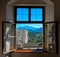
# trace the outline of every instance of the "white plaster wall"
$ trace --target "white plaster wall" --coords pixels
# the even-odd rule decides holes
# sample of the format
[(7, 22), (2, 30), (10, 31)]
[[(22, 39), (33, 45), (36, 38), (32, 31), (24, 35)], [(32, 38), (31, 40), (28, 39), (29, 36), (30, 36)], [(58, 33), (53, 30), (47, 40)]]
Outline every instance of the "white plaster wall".
[(54, 5), (46, 5), (45, 10), (45, 22), (49, 22), (54, 21)]
[(6, 21), (13, 21), (13, 16), (14, 18), (13, 13), (14, 15), (13, 11), (14, 12), (13, 10), (13, 6), (9, 5), (7, 5), (6, 8)]

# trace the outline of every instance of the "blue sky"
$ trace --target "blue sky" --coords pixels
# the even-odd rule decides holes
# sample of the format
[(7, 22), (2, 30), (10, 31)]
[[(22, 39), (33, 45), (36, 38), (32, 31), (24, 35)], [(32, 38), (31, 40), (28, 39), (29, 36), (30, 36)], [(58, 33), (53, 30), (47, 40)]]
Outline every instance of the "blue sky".
[(21, 25), (21, 27), (28, 26), (34, 27), (37, 28), (42, 28), (43, 26), (43, 24), (16, 24), (16, 28), (20, 27)]
[[(29, 17), (29, 14), (28, 16), (29, 12), (29, 9), (27, 8), (17, 8), (17, 21), (28, 21)], [(31, 14), (30, 18), (31, 16), (31, 21), (42, 21), (43, 17), (42, 16), (42, 8), (31, 8)]]

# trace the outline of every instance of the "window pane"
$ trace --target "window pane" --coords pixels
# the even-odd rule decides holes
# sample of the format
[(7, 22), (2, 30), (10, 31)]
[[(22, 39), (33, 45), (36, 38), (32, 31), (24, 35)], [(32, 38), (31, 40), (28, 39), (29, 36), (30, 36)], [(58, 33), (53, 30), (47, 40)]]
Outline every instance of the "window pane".
[(42, 21), (43, 17), (42, 19), (42, 15), (37, 15), (37, 19), (35, 20), (40, 21)]
[(37, 9), (35, 8), (31, 8), (31, 15), (34, 14), (34, 16), (37, 12)]
[(42, 9), (43, 8), (31, 8), (31, 21), (43, 21), (43, 17), (42, 12), (43, 14)]
[(28, 8), (17, 8), (17, 15), (16, 18), (17, 16), (17, 21), (28, 21)]
[(23, 14), (28, 14), (28, 8), (23, 8)]
[(20, 15), (17, 15), (17, 21), (22, 21), (23, 20), (22, 17), (24, 16)]
[(56, 41), (57, 36), (56, 38), (57, 31), (56, 28), (57, 30), (56, 23), (52, 22), (54, 23), (45, 23), (45, 42), (44, 40), (45, 44), (45, 50), (53, 53), (56, 53), (57, 49), (58, 50), (56, 45), (57, 43), (56, 44), (57, 39)]
[(37, 14), (42, 14), (42, 8), (38, 8), (37, 10)]
[(36, 22), (37, 17), (36, 19), (36, 15), (31, 15), (31, 18), (33, 22), (35, 20)]
[(17, 8), (17, 15), (22, 14), (23, 10), (22, 12), (22, 8)]
[(23, 15), (23, 19), (24, 21), (28, 21), (28, 15)]
[(17, 15), (17, 21), (28, 21), (28, 16), (26, 15)]
[(35, 49), (33, 48), (39, 49), (43, 49), (43, 24), (31, 24), (33, 23), (27, 24), (28, 23), (22, 24), (18, 23), (17, 25), (16, 23), (16, 46), (18, 50), (20, 48), (25, 49), (23, 48), (31, 49), (29, 48)]

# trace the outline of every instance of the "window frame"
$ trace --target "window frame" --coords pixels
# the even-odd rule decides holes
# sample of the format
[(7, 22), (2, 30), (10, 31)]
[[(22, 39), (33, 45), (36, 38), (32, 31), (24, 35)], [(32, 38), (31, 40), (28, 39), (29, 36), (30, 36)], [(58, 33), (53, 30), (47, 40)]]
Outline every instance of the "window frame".
[[(14, 17), (15, 21), (14, 19), (15, 23), (44, 23), (45, 19), (45, 7), (43, 6), (15, 6), (14, 9)], [(17, 15), (17, 8), (28, 8), (29, 12), (28, 13), (28, 17), (29, 15), (28, 21), (17, 21), (16, 17)], [(42, 16), (43, 20), (41, 21), (31, 21), (31, 8), (42, 8)]]
[[(41, 24), (43, 24), (43, 32), (45, 32), (45, 27), (44, 29), (45, 24), (44, 26), (45, 22), (45, 7), (43, 6), (15, 6), (14, 9), (14, 17), (15, 21), (14, 19), (15, 25), (16, 26), (16, 24), (21, 23), (19, 24), (23, 23), (21, 24), (27, 23), (25, 24), (29, 23), (36, 24), (36, 23)], [(17, 12), (17, 8), (28, 8), (29, 12), (28, 15), (29, 13), (29, 17), (28, 21), (17, 21), (16, 16)], [(42, 16), (43, 20), (41, 21), (31, 21), (31, 8), (42, 8)], [(43, 53), (44, 51), (44, 45), (45, 47), (44, 43), (44, 39), (45, 33), (43, 33)], [(16, 44), (15, 42), (15, 46), (16, 48)], [(14, 28), (16, 29), (16, 27)], [(15, 34), (16, 36), (16, 33)], [(15, 41), (16, 41), (16, 40), (15, 39)]]

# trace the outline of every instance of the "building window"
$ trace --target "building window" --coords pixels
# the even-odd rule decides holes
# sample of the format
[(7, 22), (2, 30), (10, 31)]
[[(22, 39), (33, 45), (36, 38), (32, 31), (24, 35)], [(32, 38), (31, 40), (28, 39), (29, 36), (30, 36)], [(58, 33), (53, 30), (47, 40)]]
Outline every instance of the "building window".
[(44, 20), (44, 7), (15, 7), (15, 21), (18, 22), (37, 22), (35, 21), (39, 22), (43, 22)]
[(44, 32), (43, 28), (44, 30), (44, 7), (35, 7), (31, 6), (33, 7), (15, 7), (15, 15), (16, 29), (16, 48), (18, 49), (22, 49), (20, 48), (25, 49), (43, 49), (43, 39), (44, 35), (43, 30)]
[(28, 11), (29, 13), (28, 8), (17, 8), (17, 13), (16, 17), (17, 21), (28, 21), (29, 16), (28, 15)]
[(42, 21), (43, 20), (43, 16), (42, 13), (43, 15), (42, 9), (43, 8), (31, 8), (31, 21)]

